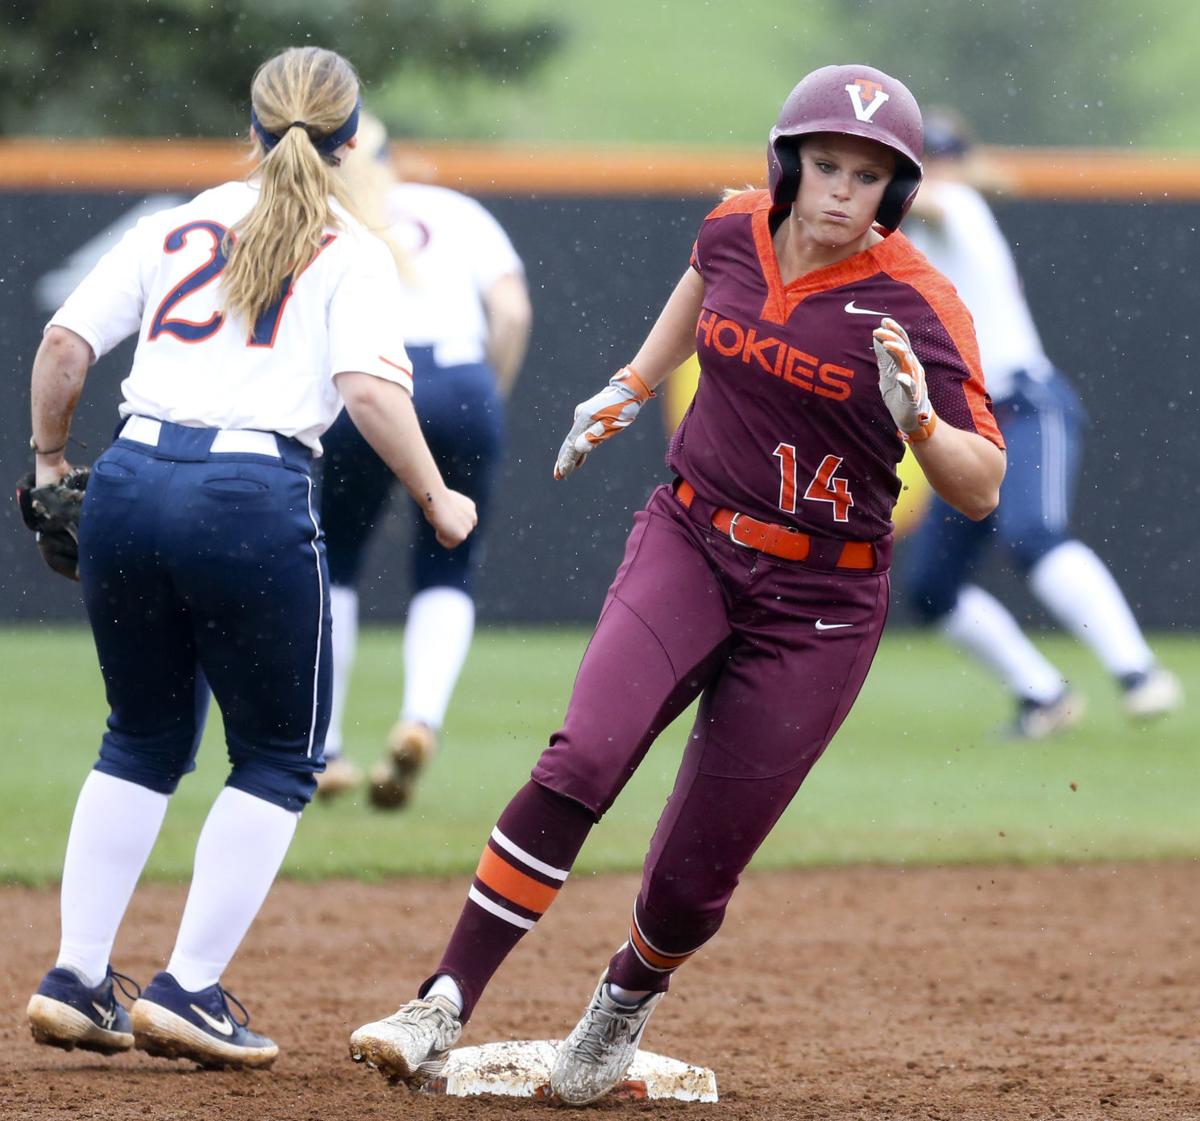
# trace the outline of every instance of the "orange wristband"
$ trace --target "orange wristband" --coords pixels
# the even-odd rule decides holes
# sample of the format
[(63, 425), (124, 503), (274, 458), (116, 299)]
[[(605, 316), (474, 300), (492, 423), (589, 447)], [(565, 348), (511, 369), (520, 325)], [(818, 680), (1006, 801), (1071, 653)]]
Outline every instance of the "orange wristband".
[(929, 438), (933, 433), (936, 427), (938, 419), (936, 413), (931, 413), (928, 422), (909, 433), (901, 433), (901, 438), (906, 442), (912, 443), (921, 442)]
[(619, 371), (617, 377), (633, 389), (639, 401), (646, 401), (656, 395), (631, 365), (627, 365), (622, 369), (628, 373), (622, 378)]

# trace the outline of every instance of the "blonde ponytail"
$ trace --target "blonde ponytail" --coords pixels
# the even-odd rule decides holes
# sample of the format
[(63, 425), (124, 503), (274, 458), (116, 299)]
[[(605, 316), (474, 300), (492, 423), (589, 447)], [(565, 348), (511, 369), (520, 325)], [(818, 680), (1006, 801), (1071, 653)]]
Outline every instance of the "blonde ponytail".
[(337, 53), (314, 47), (288, 49), (260, 66), (250, 89), (257, 147), (262, 156), (257, 175), (260, 187), (258, 199), (249, 214), (233, 228), (225, 248), (228, 263), (221, 280), (222, 303), (229, 313), (250, 325), (278, 298), (287, 279), (306, 267), (320, 251), (324, 229), (340, 225), (330, 203), (331, 196), (353, 213), (353, 207), (329, 154), (318, 151), (317, 145), (345, 125), (358, 108), (359, 84), (354, 68)]

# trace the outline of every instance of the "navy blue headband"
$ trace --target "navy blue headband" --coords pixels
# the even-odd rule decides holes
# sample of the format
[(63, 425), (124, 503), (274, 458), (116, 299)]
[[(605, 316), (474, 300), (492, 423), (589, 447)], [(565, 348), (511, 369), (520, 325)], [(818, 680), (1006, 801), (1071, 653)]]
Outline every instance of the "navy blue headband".
[[(362, 103), (360, 97), (347, 120), (330, 134), (312, 142), (317, 151), (323, 155), (329, 156), (357, 133), (359, 116)], [(305, 122), (295, 121), (279, 134), (269, 132), (262, 124), (251, 106), (251, 124), (264, 149), (269, 152), (280, 142), (284, 133), (293, 127), (308, 128)]]

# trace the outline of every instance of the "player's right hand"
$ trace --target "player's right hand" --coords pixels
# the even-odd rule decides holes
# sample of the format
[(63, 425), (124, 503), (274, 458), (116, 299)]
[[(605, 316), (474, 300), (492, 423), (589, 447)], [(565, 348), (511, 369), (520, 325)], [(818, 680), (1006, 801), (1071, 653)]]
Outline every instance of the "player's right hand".
[(463, 542), (475, 528), (478, 519), (474, 501), (465, 494), (446, 488), (423, 506), (424, 516), (434, 529), (437, 542), (448, 550), (454, 548)]
[(574, 412), (574, 424), (562, 444), (555, 464), (554, 475), (555, 479), (563, 479), (579, 467), (594, 448), (631, 424), (638, 414), (642, 405), (655, 395), (631, 366), (626, 366), (611, 378), (607, 386), (597, 394), (577, 406)]

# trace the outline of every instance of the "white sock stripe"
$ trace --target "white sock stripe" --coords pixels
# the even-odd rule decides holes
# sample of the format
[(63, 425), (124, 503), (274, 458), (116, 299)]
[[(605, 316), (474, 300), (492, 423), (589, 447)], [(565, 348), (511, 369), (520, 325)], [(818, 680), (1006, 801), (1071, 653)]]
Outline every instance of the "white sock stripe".
[(641, 964), (650, 970), (657, 973), (664, 974), (673, 972), (676, 966), (665, 968), (657, 966), (647, 960), (637, 947), (636, 943), (630, 941), (629, 945)]
[[(679, 957), (680, 955), (667, 953), (655, 945), (645, 934), (638, 921), (635, 907), (632, 914), (632, 922), (639, 936), (651, 951), (663, 957)], [(637, 953), (637, 948), (636, 943), (631, 940), (630, 943)]]
[(570, 872), (555, 868), (528, 853), (502, 834), (497, 826), (492, 830), (491, 837), (497, 845), (532, 869), (544, 875), (564, 883)]
[[(658, 947), (646, 936), (637, 919), (636, 907), (632, 915), (632, 923), (636, 930), (638, 935), (651, 951), (665, 958), (677, 959), (677, 964), (671, 968), (657, 970), (661, 972), (669, 972), (695, 954), (706, 942), (701, 943), (691, 950), (683, 953), (674, 953), (662, 950)], [(631, 939), (628, 944), (633, 948), (638, 957), (642, 958), (635, 942)], [(656, 968), (649, 963), (645, 963), (652, 968)]]
[(508, 910), (485, 896), (472, 885), (468, 890), (468, 896), (469, 900), (488, 912), (516, 926), (529, 931), (534, 927), (535, 922)]

